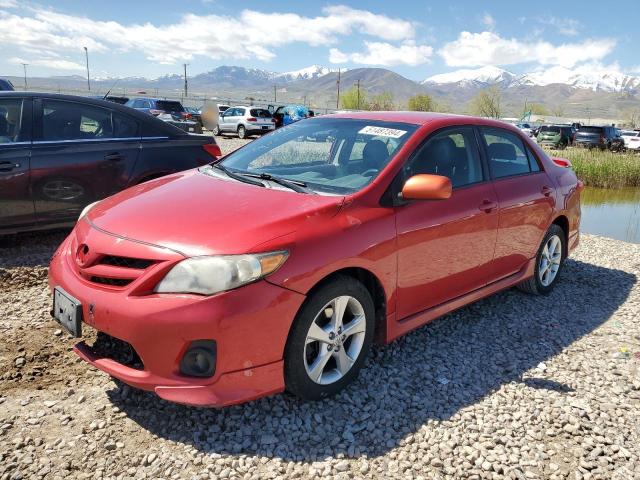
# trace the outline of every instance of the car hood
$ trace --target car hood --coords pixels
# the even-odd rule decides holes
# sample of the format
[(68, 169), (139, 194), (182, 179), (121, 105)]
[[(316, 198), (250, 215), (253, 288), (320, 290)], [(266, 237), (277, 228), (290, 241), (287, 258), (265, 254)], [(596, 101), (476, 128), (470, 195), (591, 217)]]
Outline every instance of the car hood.
[(244, 253), (260, 250), (260, 245), (273, 239), (293, 233), (305, 225), (334, 216), (342, 205), (343, 197), (305, 194), (270, 188), (263, 188), (229, 179), (216, 178), (195, 170), (191, 170), (157, 179), (135, 186), (102, 201), (90, 210), (86, 218), (95, 228), (119, 237), (169, 248), (187, 256)]

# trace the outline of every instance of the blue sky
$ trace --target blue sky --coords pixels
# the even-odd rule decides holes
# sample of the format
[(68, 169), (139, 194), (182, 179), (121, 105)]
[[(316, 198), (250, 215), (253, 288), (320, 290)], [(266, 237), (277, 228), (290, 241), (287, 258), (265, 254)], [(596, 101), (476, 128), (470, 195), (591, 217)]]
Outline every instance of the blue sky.
[(639, 39), (637, 16), (622, 13), (637, 11), (637, 1), (616, 1), (617, 14), (613, 14), (600, 2), (582, 1), (578, 4), (566, 4), (567, 8), (551, 8), (534, 2), (484, 1), (433, 2), (429, 1), (338, 1), (334, 3), (282, 1), (276, 2), (241, 2), (226, 0), (210, 0), (137, 2), (117, 0), (99, 2), (60, 0), (48, 3), (25, 0), (0, 0), (0, 75), (22, 75), (22, 63), (28, 63), (29, 76), (84, 74), (84, 45), (89, 48), (92, 76), (144, 76), (150, 78), (182, 71), (182, 63), (189, 63), (189, 75), (201, 73), (220, 65), (237, 65), (285, 72), (317, 64), (333, 68), (384, 67), (416, 80), (459, 69), (494, 65), (517, 73), (555, 69), (609, 69), (640, 75), (640, 60), (637, 55)]

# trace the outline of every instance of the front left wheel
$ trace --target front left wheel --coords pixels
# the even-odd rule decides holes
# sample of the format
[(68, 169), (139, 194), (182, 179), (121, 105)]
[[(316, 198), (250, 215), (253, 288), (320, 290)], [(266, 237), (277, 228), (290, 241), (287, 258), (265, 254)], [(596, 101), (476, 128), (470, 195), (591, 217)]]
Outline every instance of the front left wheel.
[(373, 338), (375, 309), (370, 293), (362, 283), (350, 277), (342, 276), (320, 288), (309, 297), (298, 314), (289, 336), (285, 351), (285, 382), (288, 391), (303, 399), (316, 400), (334, 395), (346, 387), (357, 375), (364, 362)]

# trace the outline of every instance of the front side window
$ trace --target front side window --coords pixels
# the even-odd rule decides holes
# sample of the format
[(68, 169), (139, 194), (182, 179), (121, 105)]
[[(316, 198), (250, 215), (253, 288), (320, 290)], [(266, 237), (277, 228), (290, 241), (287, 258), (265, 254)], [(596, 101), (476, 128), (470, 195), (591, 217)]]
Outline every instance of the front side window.
[(472, 127), (456, 127), (438, 133), (429, 139), (414, 155), (405, 166), (404, 177), (408, 178), (418, 174), (429, 174), (440, 175), (449, 177), (454, 188), (483, 181), (482, 167)]
[(263, 173), (305, 183), (308, 187), (319, 192), (346, 194), (356, 192), (376, 178), (415, 131), (418, 126), (404, 123), (357, 119), (310, 119), (292, 124), (254, 141), (237, 151), (229, 154), (221, 164), (234, 172), (258, 174)]
[(23, 100), (18, 98), (7, 98), (3, 99), (0, 99), (0, 144), (8, 144), (20, 141), (20, 133), (22, 117), (23, 104)]
[(132, 137), (137, 135), (138, 126), (136, 122), (128, 117), (104, 108), (72, 102), (53, 100), (43, 100), (43, 129), (42, 136), (45, 141), (80, 140), (88, 140)]
[(511, 132), (497, 128), (482, 128), (482, 133), (487, 149), (489, 167), (493, 178), (501, 178), (518, 175), (526, 174), (532, 171), (530, 160), (525, 150), (523, 142), (518, 136)]

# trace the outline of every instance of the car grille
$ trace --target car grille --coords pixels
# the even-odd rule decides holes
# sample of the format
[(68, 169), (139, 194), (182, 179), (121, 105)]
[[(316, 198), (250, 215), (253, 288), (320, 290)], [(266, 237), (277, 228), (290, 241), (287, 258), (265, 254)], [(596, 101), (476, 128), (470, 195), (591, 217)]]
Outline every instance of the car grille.
[(98, 332), (96, 339), (93, 344), (89, 347), (96, 356), (100, 358), (108, 358), (133, 369), (140, 370), (144, 370), (144, 365), (140, 357), (131, 344), (127, 342), (111, 336), (103, 332)]
[(100, 284), (105, 285), (119, 287), (123, 287), (131, 283), (134, 279), (122, 279), (105, 277), (93, 276), (90, 279), (91, 282)]
[(104, 265), (109, 265), (128, 268), (137, 269), (145, 269), (154, 263), (154, 261), (145, 259), (140, 259), (108, 255), (103, 257), (98, 263)]

